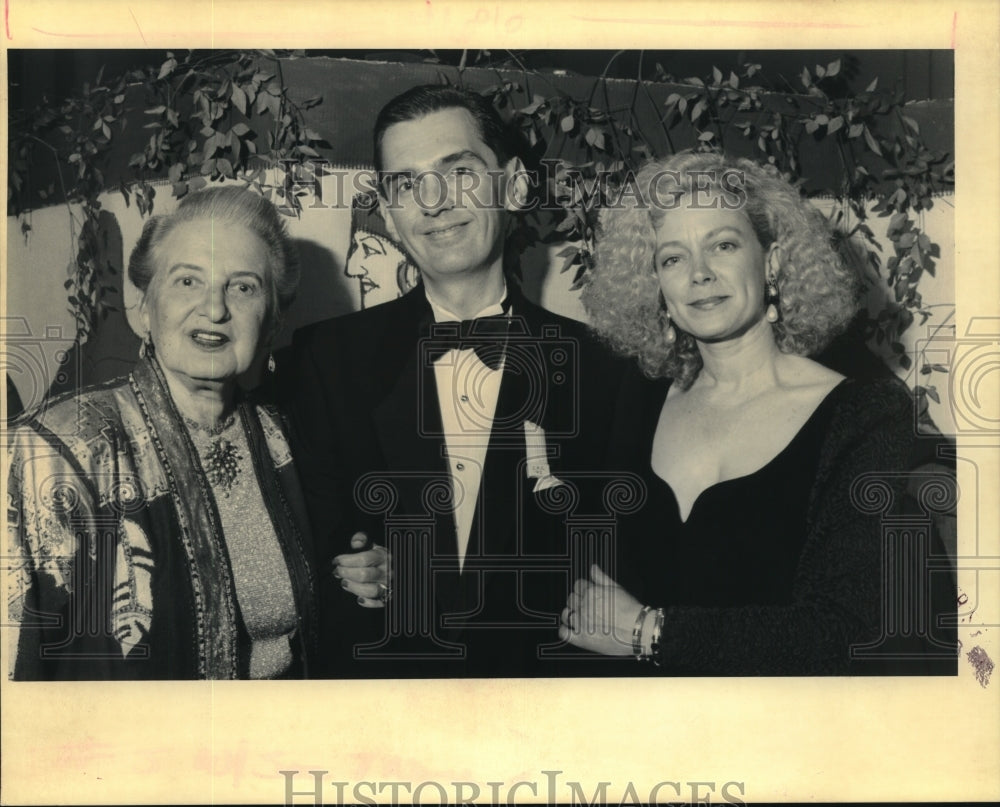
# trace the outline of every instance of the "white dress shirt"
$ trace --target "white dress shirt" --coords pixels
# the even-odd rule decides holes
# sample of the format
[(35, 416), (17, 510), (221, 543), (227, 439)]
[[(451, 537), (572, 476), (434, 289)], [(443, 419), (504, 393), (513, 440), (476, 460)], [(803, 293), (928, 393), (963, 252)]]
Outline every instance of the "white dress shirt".
[[(478, 495), (493, 424), (503, 372), (503, 362), (495, 371), (483, 363), (472, 348), (449, 350), (435, 360), (434, 370), (451, 484), (453, 509), (458, 545), (459, 570), (462, 570), (478, 501)], [(462, 321), (460, 317), (437, 303), (426, 293), (436, 322)], [(504, 314), (499, 302), (486, 307), (476, 314), (475, 318)], [(505, 284), (501, 301), (507, 292)]]

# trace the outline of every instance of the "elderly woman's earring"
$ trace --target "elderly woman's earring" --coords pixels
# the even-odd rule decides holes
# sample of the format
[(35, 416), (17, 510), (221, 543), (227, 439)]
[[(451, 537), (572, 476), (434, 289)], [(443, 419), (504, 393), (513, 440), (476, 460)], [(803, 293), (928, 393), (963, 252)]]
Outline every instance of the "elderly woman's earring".
[(267, 368), (269, 372), (274, 373), (276, 369), (276, 363), (274, 358), (273, 353), (269, 353), (268, 361), (267, 364)]
[(143, 336), (140, 344), (139, 353), (139, 358), (144, 359), (152, 355), (152, 347), (151, 334), (147, 331)]
[(769, 323), (775, 323), (779, 320), (780, 316), (778, 309), (778, 291), (773, 278), (767, 281), (766, 300), (768, 304), (765, 315), (766, 319)]

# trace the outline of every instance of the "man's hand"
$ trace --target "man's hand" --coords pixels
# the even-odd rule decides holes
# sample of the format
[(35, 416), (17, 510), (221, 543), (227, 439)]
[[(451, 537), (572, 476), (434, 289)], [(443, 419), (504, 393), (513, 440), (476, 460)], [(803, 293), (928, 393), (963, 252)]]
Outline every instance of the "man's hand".
[(333, 575), (340, 580), (343, 588), (358, 597), (359, 604), (368, 608), (383, 608), (390, 594), (389, 580), (391, 573), (390, 559), (386, 549), (378, 545), (369, 546), (369, 541), (365, 532), (356, 532), (351, 539), (351, 547), (354, 552), (339, 555), (333, 559)]

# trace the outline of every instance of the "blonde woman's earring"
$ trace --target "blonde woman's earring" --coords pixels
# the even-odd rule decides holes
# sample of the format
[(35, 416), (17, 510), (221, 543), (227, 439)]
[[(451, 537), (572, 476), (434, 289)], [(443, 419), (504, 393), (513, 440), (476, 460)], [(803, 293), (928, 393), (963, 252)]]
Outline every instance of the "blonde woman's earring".
[(773, 324), (777, 322), (780, 318), (778, 307), (779, 298), (777, 288), (774, 279), (770, 278), (767, 282), (766, 300), (768, 304), (766, 309), (765, 316), (768, 322)]
[(676, 332), (671, 323), (669, 312), (666, 305), (665, 298), (661, 289), (659, 292), (659, 305), (665, 319), (663, 327), (664, 340), (669, 344), (675, 343), (677, 337)]
[(267, 364), (267, 368), (269, 372), (274, 373), (276, 369), (276, 363), (274, 358), (273, 353), (269, 353), (268, 361)]
[(664, 335), (665, 341), (669, 344), (674, 344), (676, 341), (676, 332), (672, 324), (668, 312), (666, 315)]

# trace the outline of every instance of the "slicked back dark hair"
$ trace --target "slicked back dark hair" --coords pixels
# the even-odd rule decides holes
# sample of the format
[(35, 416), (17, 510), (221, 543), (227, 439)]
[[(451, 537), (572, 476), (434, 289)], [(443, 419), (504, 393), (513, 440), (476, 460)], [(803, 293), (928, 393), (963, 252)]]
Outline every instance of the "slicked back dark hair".
[(523, 157), (520, 137), (504, 123), (490, 101), (485, 97), (474, 92), (449, 85), (419, 85), (404, 92), (390, 100), (381, 110), (376, 119), (373, 136), (374, 146), (374, 160), (376, 171), (381, 174), (383, 167), (381, 148), (386, 131), (394, 124), (412, 121), (434, 112), (455, 108), (465, 109), (472, 115), (482, 141), (496, 156), (499, 166), (503, 167), (513, 156)]

